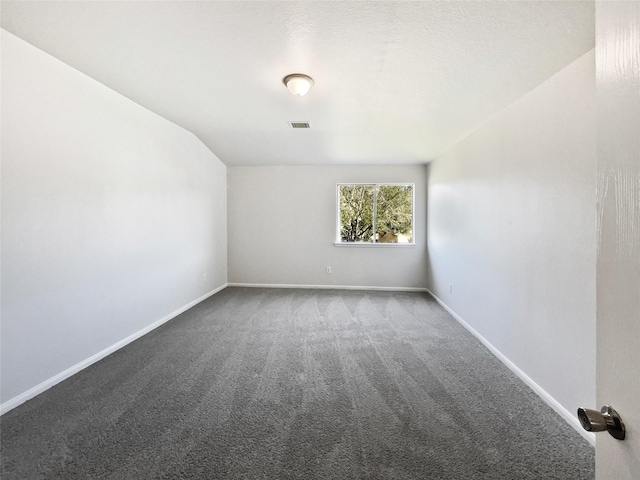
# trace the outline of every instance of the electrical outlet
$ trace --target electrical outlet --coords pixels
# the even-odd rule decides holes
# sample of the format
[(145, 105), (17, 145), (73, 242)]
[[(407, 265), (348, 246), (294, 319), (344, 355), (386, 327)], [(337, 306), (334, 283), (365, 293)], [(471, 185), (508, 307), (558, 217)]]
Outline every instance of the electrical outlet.
[(329, 266), (327, 266), (326, 269), (326, 274), (331, 274), (332, 272), (332, 268)]
[(205, 273), (203, 273), (202, 276), (202, 281), (203, 283), (206, 282), (207, 278), (207, 274)]
[(449, 284), (449, 293), (452, 294), (453, 292), (453, 285), (451, 284)]

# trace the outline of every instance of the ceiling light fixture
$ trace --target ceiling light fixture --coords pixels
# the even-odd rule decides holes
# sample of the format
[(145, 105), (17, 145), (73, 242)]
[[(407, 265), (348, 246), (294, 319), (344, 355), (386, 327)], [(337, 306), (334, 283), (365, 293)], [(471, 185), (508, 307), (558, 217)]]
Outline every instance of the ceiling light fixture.
[(291, 74), (284, 77), (283, 82), (287, 87), (291, 93), (298, 96), (302, 96), (306, 95), (309, 91), (314, 82), (312, 78), (306, 75), (302, 74)]

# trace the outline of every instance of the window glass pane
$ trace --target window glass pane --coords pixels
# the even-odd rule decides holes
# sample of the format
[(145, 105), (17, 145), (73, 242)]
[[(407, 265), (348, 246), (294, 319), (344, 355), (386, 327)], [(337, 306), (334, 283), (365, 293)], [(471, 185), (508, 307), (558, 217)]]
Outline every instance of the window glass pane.
[(373, 209), (374, 185), (340, 185), (339, 189), (340, 209), (340, 239), (344, 242), (368, 242), (373, 241)]
[(413, 193), (412, 185), (378, 185), (377, 198), (376, 238), (379, 243), (412, 243)]

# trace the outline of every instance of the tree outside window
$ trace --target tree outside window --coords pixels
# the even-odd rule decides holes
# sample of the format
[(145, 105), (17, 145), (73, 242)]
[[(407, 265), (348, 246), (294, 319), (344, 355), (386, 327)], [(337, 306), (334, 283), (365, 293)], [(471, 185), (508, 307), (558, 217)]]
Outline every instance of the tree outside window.
[(338, 188), (339, 218), (339, 242), (394, 243), (413, 243), (413, 200), (414, 184), (339, 184)]

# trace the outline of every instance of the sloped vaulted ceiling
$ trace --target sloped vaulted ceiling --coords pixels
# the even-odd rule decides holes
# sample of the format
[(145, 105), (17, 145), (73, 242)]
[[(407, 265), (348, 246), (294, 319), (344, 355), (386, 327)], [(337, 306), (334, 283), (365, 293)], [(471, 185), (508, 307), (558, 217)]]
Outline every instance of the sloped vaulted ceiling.
[[(218, 1), (2, 1), (2, 27), (151, 110), (195, 133), (227, 165), (424, 163), (436, 157), (481, 124), (594, 46), (594, 1), (425, 1), (413, 2), (295, 1), (231, 2)], [(283, 76), (298, 71), (312, 76), (316, 83), (306, 97), (293, 97), (282, 84)], [(312, 129), (291, 129), (287, 121), (310, 121)]]

